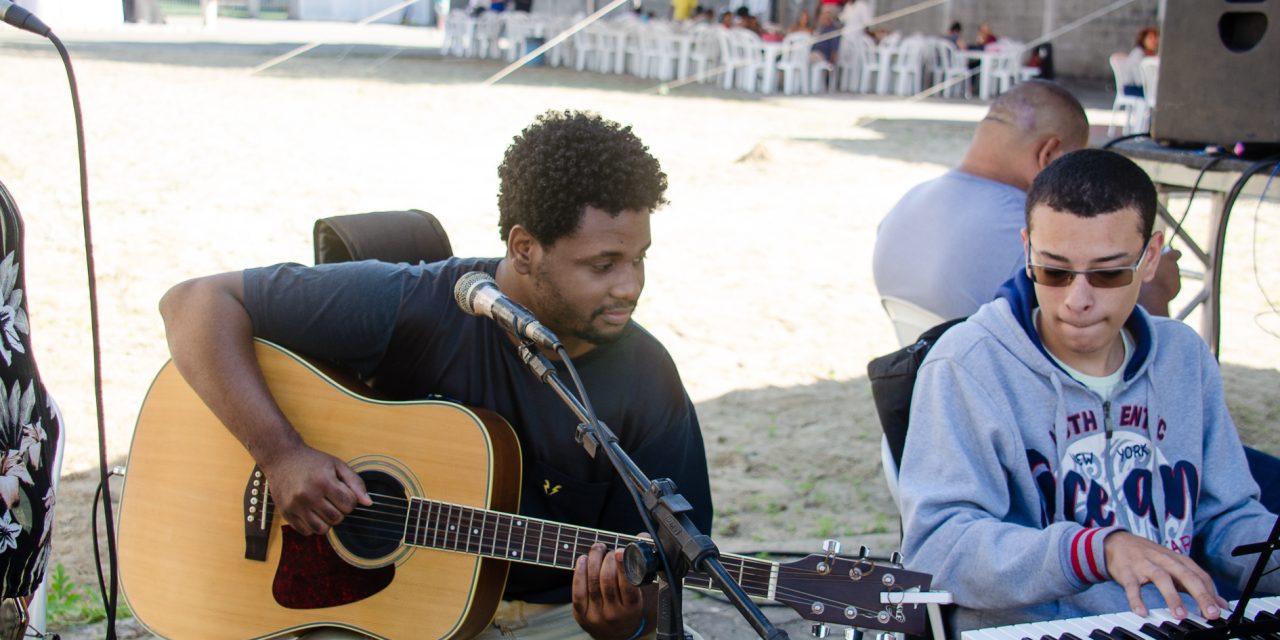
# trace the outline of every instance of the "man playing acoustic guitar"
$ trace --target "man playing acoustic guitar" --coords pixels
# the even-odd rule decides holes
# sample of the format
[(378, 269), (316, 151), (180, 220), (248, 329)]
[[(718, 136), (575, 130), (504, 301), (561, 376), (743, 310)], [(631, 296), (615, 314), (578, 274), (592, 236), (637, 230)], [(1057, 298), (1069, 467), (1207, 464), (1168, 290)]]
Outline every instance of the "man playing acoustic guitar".
[[(712, 507), (703, 442), (694, 408), (666, 349), (630, 318), (644, 286), (644, 259), (650, 244), (650, 214), (665, 202), (666, 174), (630, 128), (581, 112), (545, 113), (513, 140), (500, 167), (499, 228), (507, 249), (504, 259), (451, 259), (413, 266), (370, 261), (309, 267), (287, 264), (198, 278), (173, 287), (160, 303), (176, 368), (266, 473), (278, 514), (302, 534), (323, 534), (359, 505), (371, 504), (363, 482), (343, 461), (305, 443), (270, 395), (253, 353), (254, 336), (347, 370), (391, 400), (438, 397), (497, 412), (516, 428), (522, 455), (521, 515), (629, 534), (644, 530), (632, 501), (604, 456), (589, 457), (575, 439), (576, 417), (522, 364), (512, 337), (490, 320), (467, 315), (453, 302), (454, 283), (465, 273), (482, 270), (493, 276), (504, 294), (529, 309), (558, 336), (577, 366), (596, 411), (647, 476), (672, 478), (693, 506), (692, 520), (704, 532), (710, 532)], [(656, 591), (632, 587), (621, 574), (621, 553), (597, 544), (570, 571), (513, 563), (495, 623), (480, 637), (629, 639), (652, 634)], [(378, 429), (375, 424), (351, 426), (355, 439), (361, 429)]]

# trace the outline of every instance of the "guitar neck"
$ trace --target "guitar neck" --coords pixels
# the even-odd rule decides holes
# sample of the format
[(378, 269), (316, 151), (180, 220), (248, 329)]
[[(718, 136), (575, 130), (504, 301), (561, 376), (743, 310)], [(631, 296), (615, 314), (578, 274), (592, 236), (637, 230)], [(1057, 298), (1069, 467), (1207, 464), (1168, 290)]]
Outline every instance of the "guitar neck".
[[(407, 545), (450, 551), (529, 564), (572, 570), (577, 558), (586, 554), (594, 543), (601, 542), (611, 549), (639, 541), (638, 537), (419, 498), (413, 498), (408, 508), (404, 538)], [(727, 571), (743, 588), (748, 595), (773, 600), (776, 592), (779, 564), (732, 554), (720, 554), (721, 561)], [(708, 574), (690, 570), (684, 581), (684, 586), (707, 590), (717, 589)]]

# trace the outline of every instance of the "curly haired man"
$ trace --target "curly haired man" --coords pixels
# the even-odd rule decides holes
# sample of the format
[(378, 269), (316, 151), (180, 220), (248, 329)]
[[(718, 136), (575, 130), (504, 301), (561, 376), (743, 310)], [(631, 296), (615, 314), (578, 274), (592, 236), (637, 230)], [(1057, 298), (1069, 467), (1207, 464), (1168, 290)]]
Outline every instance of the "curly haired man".
[[(283, 416), (258, 376), (250, 338), (257, 336), (349, 370), (392, 399), (418, 399), (434, 395), (494, 411), (511, 422), (520, 440), (523, 468), (521, 514), (568, 524), (626, 533), (644, 530), (626, 490), (603, 456), (592, 460), (574, 439), (576, 419), (551, 392), (524, 369), (511, 338), (493, 322), (464, 314), (453, 301), (454, 284), (465, 272), (486, 271), (508, 297), (528, 308), (559, 337), (578, 368), (596, 411), (648, 476), (673, 478), (694, 507), (693, 520), (703, 531), (710, 531), (712, 507), (703, 443), (697, 418), (671, 357), (658, 341), (630, 319), (644, 285), (644, 259), (650, 244), (650, 214), (665, 203), (666, 174), (630, 128), (581, 112), (546, 112), (512, 141), (500, 166), (499, 229), (507, 250), (503, 258), (461, 259), (414, 265), (370, 261), (309, 267), (285, 264), (200, 278), (175, 285), (160, 302), (171, 352), (180, 372), (266, 472), (280, 514), (303, 534), (322, 535), (359, 504), (370, 504), (364, 485), (345, 462), (307, 445)], [(656, 592), (631, 586), (621, 574), (621, 552), (597, 544), (577, 559), (573, 572), (513, 563), (496, 619), (480, 637), (638, 639), (653, 634)]]

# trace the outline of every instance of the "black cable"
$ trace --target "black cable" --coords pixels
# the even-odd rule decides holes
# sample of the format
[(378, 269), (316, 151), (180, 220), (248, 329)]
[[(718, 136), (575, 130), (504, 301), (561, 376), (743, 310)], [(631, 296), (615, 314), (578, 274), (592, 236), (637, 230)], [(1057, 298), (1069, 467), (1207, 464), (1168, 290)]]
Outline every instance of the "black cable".
[(1222, 213), (1212, 255), (1214, 263), (1212, 270), (1212, 281), (1210, 290), (1217, 299), (1212, 306), (1211, 325), (1213, 329), (1210, 344), (1212, 352), (1216, 358), (1219, 354), (1221, 329), (1220, 325), (1221, 317), (1220, 301), (1223, 255), (1225, 247), (1227, 223), (1235, 202), (1248, 181), (1253, 175), (1275, 163), (1280, 161), (1280, 155), (1273, 155), (1249, 166), (1233, 184), (1223, 205)]
[(1211, 158), (1200, 171), (1188, 195), (1188, 201), (1183, 214), (1177, 221), (1173, 229), (1167, 246), (1172, 247), (1173, 240), (1176, 238), (1190, 212), (1194, 198), (1198, 191), (1201, 181), (1210, 169), (1227, 156), (1222, 155), (1216, 155)]
[(1150, 131), (1145, 132), (1130, 134), (1117, 137), (1107, 141), (1100, 148), (1105, 150), (1121, 142), (1133, 139), (1142, 138), (1150, 138)]
[[(107, 537), (108, 562), (111, 575), (109, 589), (101, 577), (101, 564), (96, 547), (96, 517), (94, 522), (95, 540), (95, 557), (100, 577), (101, 593), (106, 615), (106, 640), (114, 640), (116, 636), (115, 623), (115, 605), (117, 601), (117, 562), (113, 511), (109, 491), (105, 424), (104, 419), (100, 335), (95, 269), (89, 209), (87, 166), (83, 120), (74, 71), (69, 55), (64, 45), (56, 35), (51, 32), (46, 35), (54, 45), (62, 58), (68, 79), (76, 127), (80, 182), (82, 219), (89, 298), (96, 415), (98, 435), (99, 453), (100, 489), (107, 491), (107, 499), (103, 500), (103, 507)], [(95, 498), (95, 514), (97, 505)]]
[[(1280, 163), (1275, 167), (1259, 195), (1258, 207), (1256, 207), (1253, 223), (1252, 244), (1252, 264), (1256, 284), (1259, 290), (1273, 315), (1280, 316), (1280, 310), (1267, 292), (1260, 276), (1257, 263), (1257, 250), (1258, 234), (1257, 230), (1260, 208), (1273, 181), (1280, 172)], [(1258, 319), (1269, 312), (1265, 311), (1255, 315), (1255, 322), (1263, 331), (1276, 337), (1280, 336), (1263, 325)]]

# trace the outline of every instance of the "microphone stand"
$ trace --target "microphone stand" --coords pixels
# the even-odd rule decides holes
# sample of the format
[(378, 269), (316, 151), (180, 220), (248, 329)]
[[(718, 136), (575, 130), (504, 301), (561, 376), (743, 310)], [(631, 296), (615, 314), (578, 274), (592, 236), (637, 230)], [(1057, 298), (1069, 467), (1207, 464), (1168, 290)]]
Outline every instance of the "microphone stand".
[[(576, 438), (593, 459), (600, 450), (627, 484), (642, 496), (645, 519), (657, 523), (657, 553), (677, 557), (674, 566), (665, 566), (669, 574), (659, 580), (657, 635), (658, 640), (681, 640), (685, 638), (682, 620), (682, 582), (689, 569), (695, 568), (708, 574), (716, 585), (735, 606), (761, 638), (776, 640), (788, 638), (787, 634), (773, 625), (723, 567), (718, 550), (710, 537), (702, 534), (688, 516), (693, 507), (677, 490), (675, 483), (666, 478), (650, 481), (621, 447), (615, 434), (602, 422), (594, 420), (559, 377), (552, 363), (539, 352), (533, 342), (523, 339), (518, 349), (523, 362), (538, 379), (549, 386), (579, 419)], [(633, 545), (627, 549), (626, 570), (628, 578), (637, 586), (651, 578), (654, 573), (652, 560), (639, 545)]]

